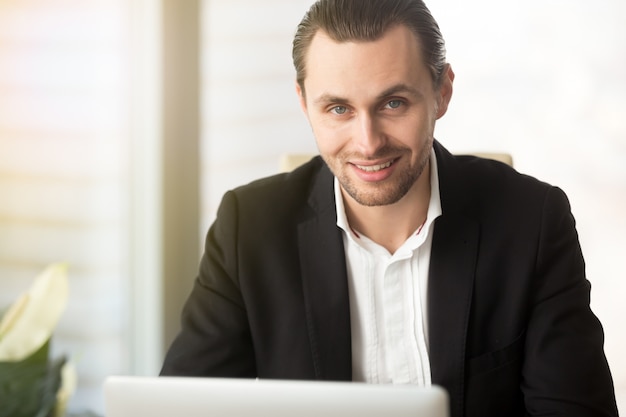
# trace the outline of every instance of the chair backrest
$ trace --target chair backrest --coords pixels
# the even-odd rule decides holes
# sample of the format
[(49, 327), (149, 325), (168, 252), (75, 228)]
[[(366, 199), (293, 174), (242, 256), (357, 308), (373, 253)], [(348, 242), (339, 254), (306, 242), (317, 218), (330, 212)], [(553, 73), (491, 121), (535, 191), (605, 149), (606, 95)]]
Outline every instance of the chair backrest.
[[(303, 153), (299, 154), (285, 154), (281, 156), (280, 163), (280, 168), (281, 172), (288, 172), (307, 162), (317, 154), (311, 153)], [(469, 154), (483, 158), (496, 160), (504, 163), (510, 166), (513, 166), (513, 160), (511, 155), (507, 153), (478, 152)]]
[(468, 154), (471, 155), (483, 158), (490, 159), (502, 162), (510, 166), (513, 166), (513, 159), (511, 154), (505, 153), (480, 152)]

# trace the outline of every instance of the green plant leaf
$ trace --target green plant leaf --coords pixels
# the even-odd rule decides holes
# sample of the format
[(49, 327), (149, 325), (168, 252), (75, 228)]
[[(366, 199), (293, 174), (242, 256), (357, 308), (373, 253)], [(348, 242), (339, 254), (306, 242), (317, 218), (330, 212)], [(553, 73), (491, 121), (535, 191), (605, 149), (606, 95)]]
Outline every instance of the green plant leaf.
[(47, 341), (43, 346), (30, 356), (20, 361), (14, 362), (0, 362), (0, 417), (47, 417), (56, 402), (56, 394), (61, 383), (61, 368), (65, 362), (66, 358), (61, 358), (51, 362), (48, 361), (50, 341)]

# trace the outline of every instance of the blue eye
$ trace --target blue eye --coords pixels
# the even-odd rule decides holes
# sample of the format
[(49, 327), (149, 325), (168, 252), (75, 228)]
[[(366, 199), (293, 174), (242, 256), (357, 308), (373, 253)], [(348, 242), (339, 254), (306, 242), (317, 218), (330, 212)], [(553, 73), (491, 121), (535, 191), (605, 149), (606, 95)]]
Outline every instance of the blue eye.
[(342, 115), (346, 113), (347, 112), (347, 108), (344, 106), (334, 106), (330, 111), (338, 115)]
[(392, 109), (396, 109), (400, 107), (403, 103), (401, 100), (392, 100), (387, 103), (387, 106)]

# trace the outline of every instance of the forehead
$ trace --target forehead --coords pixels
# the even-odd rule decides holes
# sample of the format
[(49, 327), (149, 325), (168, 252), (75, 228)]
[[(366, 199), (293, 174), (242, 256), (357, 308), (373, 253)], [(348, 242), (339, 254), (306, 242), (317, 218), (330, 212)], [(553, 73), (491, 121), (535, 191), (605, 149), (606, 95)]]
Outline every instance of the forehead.
[(423, 60), (419, 41), (407, 27), (399, 25), (387, 30), (379, 39), (372, 41), (358, 41), (338, 42), (334, 40), (324, 31), (318, 31), (311, 42), (306, 59), (306, 76), (304, 82), (307, 95), (326, 94), (330, 93), (344, 95), (369, 92), (376, 94), (394, 85), (403, 84), (419, 90), (432, 86), (431, 76)]

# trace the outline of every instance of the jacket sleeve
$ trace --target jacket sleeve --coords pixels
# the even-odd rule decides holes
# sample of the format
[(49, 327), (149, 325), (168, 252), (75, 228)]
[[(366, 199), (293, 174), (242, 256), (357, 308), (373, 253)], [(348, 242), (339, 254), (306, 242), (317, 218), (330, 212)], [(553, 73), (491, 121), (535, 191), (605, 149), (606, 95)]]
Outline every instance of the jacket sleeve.
[(590, 285), (585, 276), (585, 266), (569, 203), (564, 193), (559, 188), (551, 188), (545, 198), (534, 279), (533, 302), (526, 335), (524, 364), (522, 371), (522, 385), (527, 411), (530, 415), (579, 417), (604, 416), (618, 416), (612, 379), (603, 349), (604, 336), (601, 324), (590, 309)]
[(199, 273), (191, 293), (184, 307), (181, 318), (181, 330), (167, 352), (161, 372), (163, 376), (256, 377), (256, 370), (254, 356), (247, 316), (238, 281), (237, 261), (238, 209), (237, 201), (234, 193), (230, 192), (224, 196), (216, 218), (207, 235), (205, 251), (201, 261)]

